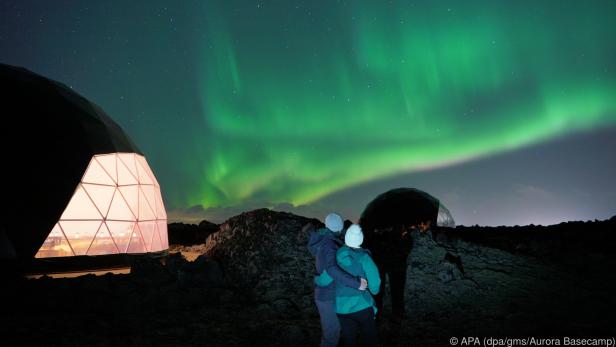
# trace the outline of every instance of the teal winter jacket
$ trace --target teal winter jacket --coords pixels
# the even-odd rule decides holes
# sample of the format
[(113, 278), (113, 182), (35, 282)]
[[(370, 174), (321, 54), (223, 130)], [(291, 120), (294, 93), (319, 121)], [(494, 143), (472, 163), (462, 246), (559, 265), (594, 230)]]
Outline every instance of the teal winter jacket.
[(376, 313), (376, 306), (372, 295), (378, 294), (381, 282), (378, 269), (371, 257), (369, 251), (361, 248), (351, 248), (345, 245), (338, 250), (336, 257), (338, 265), (352, 276), (358, 276), (364, 278), (368, 281), (368, 290), (361, 291), (358, 289), (336, 284), (336, 312), (342, 314), (347, 314), (357, 312), (372, 306)]

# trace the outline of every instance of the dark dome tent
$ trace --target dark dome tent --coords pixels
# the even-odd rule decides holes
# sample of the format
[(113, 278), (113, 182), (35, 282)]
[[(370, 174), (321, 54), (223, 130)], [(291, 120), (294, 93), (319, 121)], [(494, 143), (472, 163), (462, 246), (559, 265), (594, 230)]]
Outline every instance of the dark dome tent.
[(360, 218), (360, 224), (363, 229), (370, 230), (377, 228), (381, 228), (392, 227), (400, 225), (415, 226), (428, 223), (432, 226), (445, 227), (455, 227), (455, 222), (449, 211), (439, 200), (427, 193), (418, 189), (412, 188), (396, 188), (381, 194), (369, 203), (364, 210)]
[(2, 98), (2, 136), (4, 177), (0, 229), (0, 258), (22, 265), (58, 263), (60, 259), (72, 259), (72, 263), (85, 263), (94, 258), (101, 259), (113, 255), (156, 253), (165, 252), (168, 247), (166, 215), (159, 185), (143, 154), (119, 126), (101, 108), (85, 99), (64, 85), (21, 68), (0, 64), (0, 94)]

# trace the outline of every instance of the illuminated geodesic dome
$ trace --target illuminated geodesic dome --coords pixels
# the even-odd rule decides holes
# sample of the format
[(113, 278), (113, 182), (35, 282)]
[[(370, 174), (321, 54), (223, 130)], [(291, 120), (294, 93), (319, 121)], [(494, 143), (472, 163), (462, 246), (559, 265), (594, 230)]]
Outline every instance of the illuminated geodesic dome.
[(69, 87), (21, 68), (0, 64), (0, 93), (2, 97), (3, 125), (4, 133), (1, 139), (4, 150), (4, 183), (0, 225), (0, 257), (21, 259), (144, 253), (164, 251), (168, 248), (166, 215), (160, 187), (143, 154), (118, 125), (100, 108), (74, 92)]
[(432, 226), (447, 227), (455, 227), (455, 222), (448, 209), (437, 199), (431, 195), (418, 189), (412, 188), (396, 188), (388, 191), (379, 195), (366, 206), (360, 218), (361, 227), (367, 230), (372, 230), (376, 228), (382, 228), (393, 227), (401, 225), (411, 226), (416, 226), (428, 223)]
[(87, 169), (66, 208), (35, 256), (41, 258), (61, 256), (156, 252), (168, 248), (166, 217), (159, 186), (144, 157), (134, 153), (113, 153), (95, 155), (91, 160)]

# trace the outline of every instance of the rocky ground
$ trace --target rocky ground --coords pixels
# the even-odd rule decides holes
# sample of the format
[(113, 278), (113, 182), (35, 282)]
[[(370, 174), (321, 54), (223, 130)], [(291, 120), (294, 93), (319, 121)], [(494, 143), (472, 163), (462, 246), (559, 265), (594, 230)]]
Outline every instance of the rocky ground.
[[(204, 244), (196, 245), (173, 245), (165, 262), (144, 257), (134, 263), (130, 275), (85, 276), (69, 279), (42, 278), (37, 280), (10, 279), (3, 283), (2, 294), (5, 304), (0, 314), (2, 345), (69, 346), (147, 345), (152, 346), (279, 346), (318, 345), (320, 329), (312, 297), (313, 260), (306, 249), (308, 233), (304, 226), (313, 220), (291, 214), (266, 210), (255, 210), (232, 218), (216, 228), (207, 224), (206, 236), (197, 230), (195, 238), (208, 237)], [(397, 324), (390, 321), (390, 308), (387, 299), (380, 328), (380, 339), (389, 346), (388, 337), (397, 331), (399, 345), (448, 346), (451, 336), (615, 336), (616, 332), (613, 316), (616, 300), (613, 295), (616, 289), (616, 256), (612, 250), (616, 240), (616, 218), (609, 221), (589, 223), (571, 223), (550, 227), (492, 228), (466, 227), (425, 233), (413, 232), (414, 247), (408, 260), (406, 297), (407, 317)], [(182, 253), (195, 259), (187, 262)]]

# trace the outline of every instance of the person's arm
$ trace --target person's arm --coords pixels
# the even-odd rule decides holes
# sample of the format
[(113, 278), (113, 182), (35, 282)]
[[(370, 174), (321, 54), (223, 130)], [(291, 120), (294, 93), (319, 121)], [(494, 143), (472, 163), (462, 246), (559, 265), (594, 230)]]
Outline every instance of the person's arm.
[(330, 276), (337, 282), (343, 285), (357, 289), (360, 288), (361, 284), (360, 278), (352, 276), (340, 268), (337, 263), (336, 258), (336, 252), (337, 250), (335, 244), (330, 240), (323, 248), (325, 259), (326, 264), (325, 269)]
[(363, 263), (363, 267), (368, 281), (368, 288), (370, 292), (374, 295), (378, 294), (380, 287), (381, 281), (378, 269), (376, 265), (372, 259), (369, 255), (365, 255)]
[(307, 223), (302, 229), (301, 233), (306, 233), (309, 235), (308, 238), (307, 247), (312, 256), (316, 256), (316, 254), (318, 250), (318, 248), (314, 246), (315, 243), (318, 236), (316, 232), (316, 229), (312, 223)]

